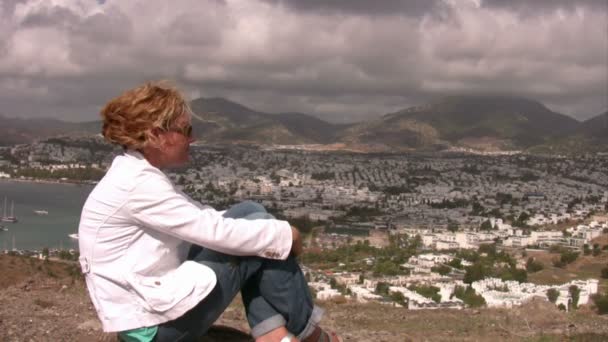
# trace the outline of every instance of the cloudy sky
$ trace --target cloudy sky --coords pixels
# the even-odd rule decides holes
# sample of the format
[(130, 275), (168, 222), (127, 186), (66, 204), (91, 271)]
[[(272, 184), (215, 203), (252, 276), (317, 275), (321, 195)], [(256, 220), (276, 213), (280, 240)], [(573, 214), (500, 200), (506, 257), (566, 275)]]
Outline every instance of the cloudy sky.
[(173, 79), (190, 98), (220, 96), (266, 112), (300, 111), (331, 120), (351, 121), (376, 116), (452, 94), (513, 94), (538, 99), (552, 109), (583, 120), (608, 109), (608, 0), (239, 0), (0, 0), (0, 114), (15, 117), (52, 117), (77, 121), (97, 119), (100, 106), (123, 90), (147, 80)]

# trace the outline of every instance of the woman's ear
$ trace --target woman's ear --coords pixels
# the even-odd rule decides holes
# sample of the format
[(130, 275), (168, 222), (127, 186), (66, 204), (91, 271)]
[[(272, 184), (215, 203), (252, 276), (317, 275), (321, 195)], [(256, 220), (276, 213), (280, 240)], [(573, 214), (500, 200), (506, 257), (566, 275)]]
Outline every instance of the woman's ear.
[(162, 135), (163, 130), (159, 128), (154, 128), (149, 131), (148, 136), (148, 146), (155, 148), (161, 148), (163, 143), (164, 143), (163, 134)]

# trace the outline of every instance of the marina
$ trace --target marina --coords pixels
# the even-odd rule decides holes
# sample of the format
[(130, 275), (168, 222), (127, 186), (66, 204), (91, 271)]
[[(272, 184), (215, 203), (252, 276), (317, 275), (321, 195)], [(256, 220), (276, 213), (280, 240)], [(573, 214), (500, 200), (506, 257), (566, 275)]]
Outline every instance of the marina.
[(5, 196), (4, 201), (4, 208), (3, 215), (1, 219), (2, 222), (7, 222), (14, 223), (19, 222), (17, 218), (14, 214), (14, 201), (11, 202), (11, 208), (10, 215), (7, 215), (7, 199)]
[(0, 225), (0, 252), (9, 250), (28, 251), (40, 250), (44, 248), (55, 249), (78, 249), (78, 240), (74, 238), (77, 234), (81, 210), (86, 198), (92, 189), (91, 185), (79, 185), (51, 183), (17, 182), (5, 180), (0, 180), (0, 194), (6, 198), (6, 211), (2, 202), (2, 217), (13, 218), (8, 221), (1, 220)]

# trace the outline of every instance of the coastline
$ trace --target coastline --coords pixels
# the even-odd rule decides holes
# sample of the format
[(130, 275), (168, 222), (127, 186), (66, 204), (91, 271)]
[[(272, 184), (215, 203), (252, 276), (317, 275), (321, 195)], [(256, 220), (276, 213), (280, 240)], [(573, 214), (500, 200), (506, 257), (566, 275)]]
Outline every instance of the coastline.
[(46, 184), (52, 184), (75, 185), (89, 185), (93, 186), (97, 184), (97, 182), (89, 181), (64, 180), (39, 179), (23, 178), (0, 178), (0, 182), (4, 181), (11, 182), (31, 183)]

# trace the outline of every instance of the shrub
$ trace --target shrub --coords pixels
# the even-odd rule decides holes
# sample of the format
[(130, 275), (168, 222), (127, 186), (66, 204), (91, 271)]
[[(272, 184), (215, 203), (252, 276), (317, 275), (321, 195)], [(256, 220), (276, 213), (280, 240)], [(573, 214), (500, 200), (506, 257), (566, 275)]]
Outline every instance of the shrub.
[(540, 271), (544, 268), (542, 263), (539, 262), (534, 259), (535, 258), (529, 257), (526, 263), (526, 270), (531, 273), (534, 273)]
[(597, 309), (597, 313), (601, 315), (606, 314), (608, 313), (608, 294), (600, 295), (601, 294), (596, 294), (592, 296), (592, 299)]
[(547, 296), (548, 300), (552, 303), (555, 303), (557, 299), (559, 296), (559, 291), (553, 288), (551, 288), (547, 290)]
[(440, 265), (438, 266), (432, 267), (431, 270), (432, 271), (444, 276), (450, 273), (451, 272), (451, 268), (445, 265)]
[(601, 277), (605, 279), (608, 279), (608, 266), (607, 266), (603, 268), (602, 267), (601, 273)]
[(467, 306), (472, 307), (478, 307), (482, 306), (486, 304), (485, 300), (482, 296), (477, 294), (473, 288), (469, 286), (466, 287), (456, 286), (453, 295), (454, 296), (462, 300)]
[(428, 286), (424, 285), (416, 286), (413, 285), (408, 288), (412, 291), (414, 291), (423, 296), (427, 298), (431, 299), (437, 303), (441, 302), (441, 296), (439, 293), (440, 289), (434, 286)]
[(572, 298), (571, 307), (572, 309), (576, 309), (578, 307), (578, 303), (580, 295), (580, 289), (575, 285), (571, 285), (569, 288), (569, 292)]

